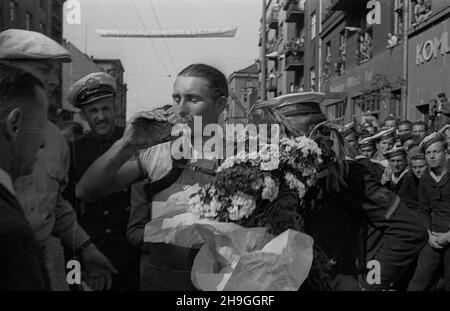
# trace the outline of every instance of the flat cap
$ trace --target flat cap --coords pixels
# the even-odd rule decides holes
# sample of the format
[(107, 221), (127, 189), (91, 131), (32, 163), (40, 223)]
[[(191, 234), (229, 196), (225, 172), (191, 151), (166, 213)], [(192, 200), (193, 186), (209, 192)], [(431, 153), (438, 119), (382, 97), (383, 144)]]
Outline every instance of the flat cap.
[(349, 123), (340, 128), (339, 131), (342, 135), (344, 137), (345, 137), (351, 134), (357, 134), (357, 133), (354, 121), (353, 123), (352, 121), (351, 123)]
[(406, 159), (407, 155), (407, 151), (405, 147), (399, 147), (395, 148), (395, 147), (390, 150), (384, 153), (384, 156), (388, 159), (392, 158), (393, 157), (401, 155), (405, 157)]
[(52, 39), (38, 32), (16, 29), (9, 29), (0, 33), (0, 59), (25, 59), (48, 60), (58, 60), (62, 62), (71, 62), (71, 57), (69, 51)]
[(444, 143), (445, 143), (446, 139), (445, 138), (443, 135), (437, 132), (435, 132), (425, 137), (422, 141), (419, 146), (419, 150), (422, 152), (425, 152), (427, 148), (431, 146), (433, 144), (440, 141)]
[(450, 124), (447, 124), (443, 126), (438, 132), (442, 134), (443, 135), (445, 135), (445, 133), (449, 128), (450, 130)]
[(358, 141), (359, 147), (360, 148), (362, 148), (368, 146), (374, 146), (375, 144), (375, 143), (372, 137), (366, 137), (364, 138), (363, 138)]
[(68, 92), (68, 99), (71, 104), (75, 107), (80, 108), (84, 105), (89, 104), (93, 102), (101, 99), (115, 96), (117, 91), (117, 84), (115, 79), (110, 75), (106, 73), (102, 72), (97, 72), (88, 75), (76, 82), (72, 85)]
[(415, 148), (411, 149), (408, 153), (408, 157), (410, 161), (415, 160), (425, 160), (425, 156), (424, 153), (420, 152), (416, 146)]
[(297, 93), (285, 95), (275, 98), (279, 105), (275, 108), (286, 117), (305, 115), (316, 114), (321, 114), (322, 112), (320, 105), (325, 98), (325, 94), (316, 92), (306, 92), (304, 93)]
[(372, 137), (373, 140), (379, 140), (379, 141), (390, 138), (395, 138), (395, 128), (390, 128), (386, 129), (383, 129), (374, 135)]

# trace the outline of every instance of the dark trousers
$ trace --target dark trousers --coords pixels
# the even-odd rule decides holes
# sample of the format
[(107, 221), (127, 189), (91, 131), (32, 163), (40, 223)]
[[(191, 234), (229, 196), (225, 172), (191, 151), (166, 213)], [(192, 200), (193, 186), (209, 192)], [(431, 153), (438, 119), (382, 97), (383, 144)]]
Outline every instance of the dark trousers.
[(144, 247), (141, 256), (141, 281), (140, 283), (141, 291), (197, 291), (191, 281), (191, 271), (194, 260), (198, 250), (179, 247), (161, 243), (144, 243)]
[(444, 266), (444, 271), (445, 287), (446, 291), (450, 291), (450, 245), (446, 245), (441, 249), (435, 249), (427, 244), (419, 255), (418, 264), (413, 278), (409, 285), (408, 290), (411, 291), (426, 291), (431, 289), (435, 280), (438, 278), (437, 273), (441, 264)]

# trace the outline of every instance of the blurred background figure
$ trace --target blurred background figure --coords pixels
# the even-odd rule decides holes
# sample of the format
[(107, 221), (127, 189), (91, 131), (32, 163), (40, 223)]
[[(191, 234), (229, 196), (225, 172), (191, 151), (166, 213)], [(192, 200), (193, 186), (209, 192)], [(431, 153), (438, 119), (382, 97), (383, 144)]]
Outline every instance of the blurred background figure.
[(418, 120), (412, 124), (412, 134), (418, 136), (418, 137), (421, 141), (426, 135), (428, 130), (428, 127), (426, 123), (420, 120)]
[(403, 120), (398, 123), (398, 128), (397, 135), (400, 136), (404, 135), (409, 134), (412, 132), (412, 124), (410, 121), (406, 120)]
[(43, 130), (47, 121), (46, 112), (48, 101), (45, 94), (43, 83), (31, 74), (9, 65), (0, 62), (0, 144), (1, 148), (0, 159), (0, 291), (25, 291), (50, 290), (50, 284), (46, 264), (42, 251), (37, 242), (33, 231), (25, 216), (17, 198), (13, 183), (18, 177), (31, 174), (36, 157), (44, 142), (43, 135)]
[(384, 128), (393, 128), (397, 129), (398, 121), (398, 119), (392, 115), (390, 115), (384, 120), (383, 125)]
[(68, 143), (72, 143), (83, 135), (83, 126), (79, 123), (75, 121), (64, 121), (59, 126), (62, 132)]

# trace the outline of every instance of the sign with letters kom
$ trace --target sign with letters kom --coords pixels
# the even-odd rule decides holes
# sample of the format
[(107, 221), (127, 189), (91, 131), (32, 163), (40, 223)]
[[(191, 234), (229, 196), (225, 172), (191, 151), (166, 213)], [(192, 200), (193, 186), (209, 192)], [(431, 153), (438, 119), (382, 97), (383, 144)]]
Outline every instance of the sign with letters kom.
[(420, 65), (431, 60), (432, 58), (436, 58), (439, 56), (443, 56), (448, 53), (450, 53), (449, 38), (448, 31), (445, 31), (440, 37), (436, 37), (421, 43), (417, 44), (416, 49), (416, 65)]

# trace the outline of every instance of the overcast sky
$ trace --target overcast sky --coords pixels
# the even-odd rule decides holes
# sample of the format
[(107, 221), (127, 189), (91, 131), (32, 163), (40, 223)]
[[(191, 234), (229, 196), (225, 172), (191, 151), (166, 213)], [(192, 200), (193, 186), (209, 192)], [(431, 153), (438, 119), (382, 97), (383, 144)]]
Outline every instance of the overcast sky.
[[(125, 68), (125, 81), (128, 85), (127, 117), (136, 112), (164, 105), (170, 100), (174, 79), (179, 71), (191, 63), (202, 62), (215, 66), (224, 72), (227, 76), (233, 72), (252, 64), (255, 59), (259, 57), (258, 42), (258, 32), (262, 6), (261, 0), (81, 0), (81, 25), (64, 25), (64, 37), (84, 52), (86, 48), (85, 32), (87, 23), (87, 54), (99, 58), (120, 58)], [(143, 38), (101, 38), (94, 30), (99, 29), (144, 30), (182, 30), (229, 27), (227, 26), (238, 26), (236, 38), (157, 39)]]

